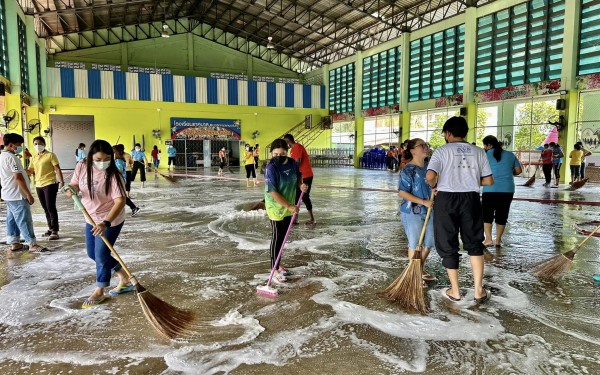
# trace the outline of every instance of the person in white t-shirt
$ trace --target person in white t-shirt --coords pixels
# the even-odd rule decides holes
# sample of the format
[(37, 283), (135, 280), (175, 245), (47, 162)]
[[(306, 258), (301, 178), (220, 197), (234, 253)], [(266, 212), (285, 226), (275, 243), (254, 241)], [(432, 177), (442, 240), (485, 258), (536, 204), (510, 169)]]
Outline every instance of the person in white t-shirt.
[(48, 251), (48, 249), (37, 244), (33, 224), (30, 206), (34, 203), (34, 198), (31, 193), (27, 174), (20, 161), (15, 155), (23, 151), (22, 145), (24, 140), (21, 135), (13, 133), (6, 133), (3, 137), (4, 148), (0, 155), (0, 179), (2, 188), (1, 193), (2, 197), (6, 203), (7, 211), (6, 225), (7, 231), (6, 243), (11, 246), (10, 250), (15, 251), (27, 250), (28, 247), (20, 243), (21, 234), (25, 240), (29, 245), (29, 251), (36, 253)]
[(444, 266), (447, 270), (451, 286), (442, 292), (443, 296), (452, 301), (460, 301), (462, 297), (459, 289), (458, 270), (460, 254), (458, 236), (460, 232), (464, 249), (469, 253), (474, 283), (474, 298), (477, 303), (482, 303), (490, 299), (490, 291), (483, 289), (483, 279), (484, 261), (483, 256), (484, 226), (479, 191), (481, 185), (493, 185), (493, 179), (489, 162), (484, 150), (468, 143), (464, 139), (468, 132), (468, 126), (464, 117), (451, 117), (444, 125), (442, 131), (447, 144), (435, 150), (429, 163), (426, 178), (428, 184), (437, 190), (434, 206), (434, 228), (435, 246)]

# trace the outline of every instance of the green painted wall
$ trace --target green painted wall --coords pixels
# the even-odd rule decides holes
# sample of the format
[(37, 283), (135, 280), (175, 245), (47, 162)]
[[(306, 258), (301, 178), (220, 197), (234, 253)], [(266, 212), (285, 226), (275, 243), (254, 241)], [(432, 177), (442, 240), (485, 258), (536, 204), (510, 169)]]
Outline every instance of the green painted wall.
[(66, 52), (59, 53), (49, 56), (49, 63), (52, 67), (53, 61), (62, 61), (105, 64), (159, 68), (170, 68), (174, 75), (207, 76), (215, 72), (222, 73), (245, 74), (251, 77), (255, 75), (282, 78), (301, 78), (300, 74), (256, 58), (250, 57), (244, 53), (226, 47), (194, 35), (173, 35), (169, 38), (158, 38)]
[[(56, 106), (56, 112), (42, 114), (42, 124), (49, 124), (49, 115), (89, 115), (94, 116), (96, 138), (103, 139), (113, 143), (120, 137), (120, 142), (127, 145), (135, 134), (138, 141), (144, 135), (148, 147), (156, 144), (164, 149), (164, 142), (160, 142), (152, 137), (152, 129), (160, 129), (162, 140), (170, 138), (170, 117), (241, 119), (242, 140), (253, 144), (257, 143), (264, 147), (285, 132), (303, 120), (306, 114), (311, 114), (318, 119), (328, 112), (324, 109), (290, 109), (280, 108), (181, 103), (90, 99), (53, 98), (44, 98), (45, 107)], [(316, 141), (312, 143), (310, 147), (328, 147), (331, 137), (331, 131), (327, 130), (322, 133)], [(260, 134), (256, 139), (252, 139), (251, 134), (258, 129)]]

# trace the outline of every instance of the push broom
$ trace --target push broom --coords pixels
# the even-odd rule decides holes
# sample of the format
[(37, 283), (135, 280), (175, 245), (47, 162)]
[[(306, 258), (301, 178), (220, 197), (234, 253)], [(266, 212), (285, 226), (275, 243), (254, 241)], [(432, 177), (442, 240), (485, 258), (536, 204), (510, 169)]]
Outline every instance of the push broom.
[(536, 265), (532, 270), (533, 274), (541, 278), (554, 278), (563, 272), (569, 270), (572, 264), (575, 255), (582, 245), (593, 236), (600, 229), (600, 225), (597, 225), (594, 230), (587, 235), (585, 239), (584, 239), (572, 249), (566, 252), (553, 257), (543, 262)]
[[(433, 206), (429, 206), (427, 211), (426, 217), (420, 235), (419, 242), (412, 258), (411, 258), (407, 267), (401, 275), (389, 286), (384, 290), (383, 295), (390, 300), (397, 302), (405, 309), (411, 309), (423, 314), (428, 311), (424, 296), (423, 289), (422, 255), (423, 247), (423, 242), (427, 226)], [(432, 191), (431, 200), (435, 199)]]
[[(136, 278), (131, 273), (117, 252), (104, 235), (100, 237), (127, 274), (131, 283), (135, 286), (137, 296), (145, 316), (152, 326), (163, 336), (169, 339), (173, 339), (179, 336), (193, 334), (192, 327), (195, 317), (191, 311), (180, 309), (166, 302), (155, 296), (140, 284)], [(95, 222), (84, 207), (74, 188), (67, 184), (61, 191), (69, 190), (72, 194), (76, 209), (81, 210), (89, 223), (95, 226)]]
[[(257, 287), (257, 293), (269, 297), (277, 297), (278, 293), (277, 289), (271, 287), (272, 280), (275, 272), (279, 264), (287, 240), (297, 216), (297, 213), (295, 212), (292, 217), (285, 236), (278, 255), (272, 269), (266, 285), (262, 285)], [(304, 193), (305, 192), (301, 192), (300, 196), (296, 205), (297, 208), (299, 208), (301, 204)]]

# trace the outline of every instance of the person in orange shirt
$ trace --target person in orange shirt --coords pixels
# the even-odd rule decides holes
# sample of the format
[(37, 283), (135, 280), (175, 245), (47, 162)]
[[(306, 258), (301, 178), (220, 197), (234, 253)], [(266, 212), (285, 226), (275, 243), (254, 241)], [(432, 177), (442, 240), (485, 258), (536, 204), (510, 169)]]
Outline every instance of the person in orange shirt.
[[(307, 185), (308, 189), (304, 194), (302, 199), (311, 218), (306, 223), (306, 225), (312, 225), (316, 224), (312, 210), (313, 207), (310, 198), (310, 193), (314, 175), (313, 172), (309, 156), (305, 148), (300, 144), (295, 142), (293, 135), (287, 133), (283, 138), (288, 144), (290, 148), (289, 156), (294, 159), (298, 163), (303, 183)], [(296, 197), (300, 197), (300, 188), (298, 188)]]

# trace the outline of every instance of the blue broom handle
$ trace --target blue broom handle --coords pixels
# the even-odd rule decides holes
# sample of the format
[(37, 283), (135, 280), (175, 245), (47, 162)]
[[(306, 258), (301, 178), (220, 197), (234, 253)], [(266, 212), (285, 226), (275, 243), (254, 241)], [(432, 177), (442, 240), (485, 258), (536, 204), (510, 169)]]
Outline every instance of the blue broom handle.
[[(277, 258), (271, 271), (268, 281), (267, 286), (270, 286), (275, 272), (276, 268), (279, 264), (280, 259), (283, 252), (284, 247), (287, 241), (289, 235), (293, 226), (295, 220), (297, 216), (297, 212), (294, 212), (282, 244)], [(301, 192), (300, 196), (296, 205), (297, 208), (299, 208), (301, 204), (304, 193), (305, 192)]]

